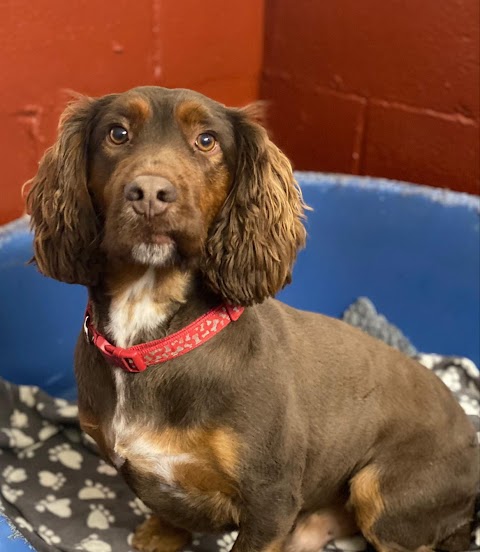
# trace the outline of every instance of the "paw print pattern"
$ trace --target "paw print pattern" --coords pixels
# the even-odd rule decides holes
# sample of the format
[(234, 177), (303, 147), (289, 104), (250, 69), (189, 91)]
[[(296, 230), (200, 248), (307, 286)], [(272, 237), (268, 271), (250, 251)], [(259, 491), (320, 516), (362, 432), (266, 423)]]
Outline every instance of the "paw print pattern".
[(68, 518), (72, 516), (72, 511), (70, 507), (71, 500), (67, 498), (62, 498), (58, 499), (53, 495), (47, 495), (45, 499), (40, 501), (36, 504), (35, 509), (40, 512), (43, 512), (47, 511), (56, 516), (62, 518)]
[(9, 439), (9, 448), (23, 449), (29, 447), (34, 444), (34, 440), (30, 436), (25, 434), (24, 432), (17, 428), (12, 428), (10, 429), (4, 428), (0, 431), (2, 431), (6, 434)]
[(460, 374), (456, 367), (449, 367), (439, 376), (445, 384), (451, 391), (455, 393), (461, 391), (462, 385)]
[(27, 406), (31, 408), (35, 405), (35, 396), (38, 391), (38, 387), (32, 386), (26, 386), (20, 385), (18, 388), (20, 401)]
[(151, 513), (151, 510), (137, 497), (136, 497), (131, 501), (129, 501), (128, 505), (129, 505), (135, 515), (141, 516), (145, 516)]
[(24, 491), (21, 489), (14, 489), (9, 486), (10, 485), (4, 484), (1, 487), (1, 493), (3, 496), (9, 503), (14, 504), (18, 498), (24, 494)]
[(116, 497), (116, 494), (109, 488), (105, 486), (100, 483), (94, 483), (92, 480), (88, 479), (85, 482), (85, 486), (80, 490), (78, 494), (78, 498), (82, 500), (103, 499), (107, 498), (112, 499)]
[(40, 441), (45, 441), (49, 439), (51, 437), (56, 434), (60, 431), (59, 427), (56, 426), (48, 422), (43, 421), (43, 428), (39, 431), (38, 437)]
[(57, 535), (50, 529), (44, 525), (40, 525), (38, 529), (39, 536), (48, 544), (51, 545), (59, 544), (61, 542), (61, 538)]
[(112, 552), (112, 547), (108, 543), (103, 541), (99, 538), (97, 534), (91, 534), (86, 538), (81, 541), (75, 548), (86, 552)]
[(44, 443), (41, 442), (33, 444), (32, 445), (23, 449), (18, 452), (18, 457), (19, 459), (32, 458), (35, 456), (35, 451), (40, 448), (41, 448), (43, 444)]
[(27, 415), (23, 412), (19, 411), (18, 409), (14, 409), (14, 410), (10, 417), (10, 423), (11, 427), (20, 429), (29, 427), (28, 426), (28, 419)]
[(459, 402), (466, 414), (470, 416), (480, 416), (480, 402), (476, 399), (467, 395), (463, 394), (459, 396)]
[(33, 526), (22, 517), (19, 516), (13, 519), (16, 525), (19, 529), (23, 529), (29, 531), (29, 532), (33, 532)]
[(217, 540), (217, 544), (219, 548), (219, 552), (230, 552), (233, 547), (233, 546), (238, 535), (238, 531), (232, 531), (234, 532), (224, 534), (221, 538)]
[(77, 405), (70, 403), (64, 399), (58, 398), (54, 398), (54, 402), (57, 409), (57, 413), (61, 416), (65, 418), (76, 419), (78, 416), (78, 409)]
[(434, 354), (419, 354), (416, 358), (417, 361), (424, 366), (429, 369), (431, 369), (437, 364), (442, 361), (442, 357), (438, 355)]
[(118, 473), (116, 469), (112, 466), (105, 462), (104, 460), (100, 460), (96, 472), (103, 475), (114, 476), (118, 475)]
[(109, 529), (111, 523), (115, 522), (115, 517), (111, 513), (105, 506), (101, 504), (96, 505), (91, 503), (90, 508), (90, 512), (87, 519), (87, 525), (89, 528), (103, 530)]
[(59, 462), (65, 466), (71, 469), (80, 470), (83, 460), (82, 455), (78, 452), (72, 449), (71, 444), (65, 443), (54, 447), (49, 450), (49, 457), (50, 461), (55, 462)]
[(40, 485), (44, 487), (50, 488), (56, 491), (62, 488), (66, 481), (65, 476), (60, 472), (55, 473), (45, 470), (38, 472), (38, 477)]
[(23, 482), (27, 480), (27, 475), (25, 469), (21, 468), (15, 468), (12, 466), (7, 466), (2, 473), (2, 474), (5, 479), (6, 483), (10, 484), (13, 483), (19, 483)]

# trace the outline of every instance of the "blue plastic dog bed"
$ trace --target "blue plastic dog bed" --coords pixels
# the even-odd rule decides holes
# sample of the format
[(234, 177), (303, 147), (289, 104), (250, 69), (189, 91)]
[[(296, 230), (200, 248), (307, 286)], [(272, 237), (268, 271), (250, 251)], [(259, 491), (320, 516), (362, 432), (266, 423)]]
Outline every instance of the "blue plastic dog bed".
[[(467, 357), (480, 365), (480, 254), (480, 199), (473, 196), (378, 179), (307, 173), (297, 173), (306, 201), (313, 209), (308, 215), (309, 240), (296, 265), (293, 284), (282, 292), (278, 298), (297, 307), (338, 316), (359, 296), (368, 296), (382, 313), (402, 330), (420, 351)], [(15, 383), (37, 385), (54, 396), (72, 398), (75, 394), (72, 366), (73, 350), (82, 320), (86, 299), (85, 289), (55, 282), (41, 276), (34, 267), (26, 264), (32, 254), (31, 239), (27, 219), (21, 219), (0, 229), (0, 346), (4, 356), (0, 365), (0, 376)], [(29, 545), (14, 535), (6, 519), (0, 516), (0, 550), (7, 552), (31, 550)]]

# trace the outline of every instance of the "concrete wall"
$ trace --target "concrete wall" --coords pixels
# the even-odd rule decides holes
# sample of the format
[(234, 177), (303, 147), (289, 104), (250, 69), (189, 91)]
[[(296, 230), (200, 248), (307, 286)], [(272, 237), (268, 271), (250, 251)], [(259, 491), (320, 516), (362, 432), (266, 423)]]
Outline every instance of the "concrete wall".
[(262, 95), (271, 101), (270, 126), (278, 142), (292, 158), (297, 168), (381, 176), (475, 193), (479, 191), (480, 162), (479, 157), (479, 35), (480, 17), (479, 0), (266, 0), (267, 24)]

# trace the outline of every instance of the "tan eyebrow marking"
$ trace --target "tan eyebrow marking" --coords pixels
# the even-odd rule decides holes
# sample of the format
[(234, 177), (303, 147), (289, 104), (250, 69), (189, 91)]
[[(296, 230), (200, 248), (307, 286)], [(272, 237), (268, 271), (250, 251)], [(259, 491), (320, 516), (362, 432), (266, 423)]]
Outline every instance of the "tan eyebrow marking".
[(135, 96), (128, 100), (127, 107), (137, 118), (144, 122), (149, 119), (152, 115), (152, 110), (150, 105), (147, 100), (140, 96)]
[(198, 101), (192, 100), (186, 100), (176, 107), (176, 116), (180, 123), (192, 127), (204, 124), (210, 117), (210, 112), (205, 106)]

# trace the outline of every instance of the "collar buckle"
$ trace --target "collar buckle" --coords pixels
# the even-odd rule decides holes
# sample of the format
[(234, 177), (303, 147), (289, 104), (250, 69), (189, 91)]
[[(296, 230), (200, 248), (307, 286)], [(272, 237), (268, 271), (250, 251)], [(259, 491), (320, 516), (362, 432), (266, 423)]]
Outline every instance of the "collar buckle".
[(116, 347), (111, 344), (101, 335), (97, 335), (94, 341), (94, 343), (101, 352), (108, 362), (126, 370), (127, 372), (136, 373), (144, 371), (147, 367), (142, 355), (137, 351), (133, 351), (130, 349), (125, 349), (118, 347)]

